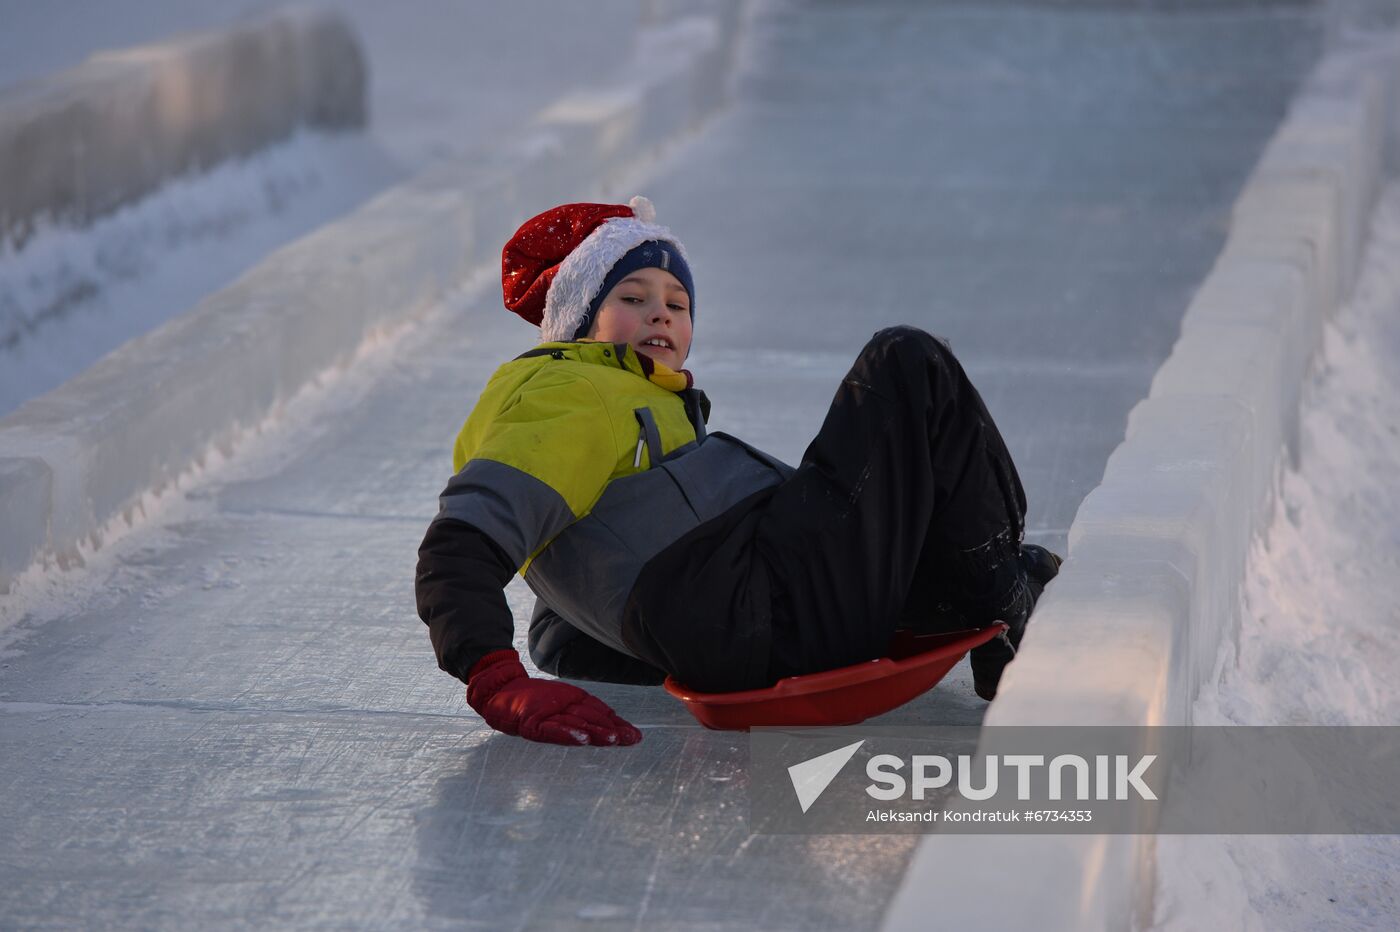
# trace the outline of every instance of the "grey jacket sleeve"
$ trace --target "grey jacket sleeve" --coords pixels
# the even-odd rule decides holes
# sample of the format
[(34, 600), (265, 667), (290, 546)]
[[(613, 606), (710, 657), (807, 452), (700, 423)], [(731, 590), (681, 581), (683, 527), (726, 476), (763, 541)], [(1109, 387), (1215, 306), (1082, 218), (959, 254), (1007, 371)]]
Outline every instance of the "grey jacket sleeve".
[(594, 639), (570, 624), (542, 600), (537, 599), (528, 632), (528, 649), (532, 662), (542, 671), (562, 678), (633, 685), (661, 685), (667, 674), (645, 662), (620, 652)]

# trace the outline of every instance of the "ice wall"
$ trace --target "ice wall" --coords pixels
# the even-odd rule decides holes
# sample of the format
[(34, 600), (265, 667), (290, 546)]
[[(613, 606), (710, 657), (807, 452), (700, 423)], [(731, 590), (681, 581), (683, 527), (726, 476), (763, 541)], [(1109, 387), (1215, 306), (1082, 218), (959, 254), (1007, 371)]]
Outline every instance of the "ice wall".
[(20, 247), (44, 218), (82, 225), (146, 194), (171, 177), (253, 151), (304, 126), (332, 129), (361, 126), (365, 122), (366, 65), (358, 43), (342, 16), (295, 7), (224, 29), (92, 56), (81, 65), (53, 76), (17, 85), (0, 97), (0, 246)]
[[(1101, 484), (1086, 497), (1069, 532), (1069, 558), (1039, 605), (1017, 660), (1008, 669), (984, 725), (1191, 725), (1191, 704), (1224, 639), (1236, 636), (1239, 600), (1250, 540), (1270, 514), (1279, 458), (1296, 453), (1299, 389), (1308, 361), (1318, 348), (1322, 324), (1348, 295), (1357, 271), (1396, 113), (1397, 57), (1394, 40), (1329, 53), (1311, 75), (1235, 203), (1226, 247), (1185, 313), (1180, 339), (1154, 379), (1149, 394), (1129, 415), (1126, 438), (1109, 458)], [(1125, 929), (1150, 919), (1155, 836), (1111, 835), (930, 837), (921, 845), (886, 919), (888, 928), (918, 928), (933, 910), (951, 926), (1060, 929)], [(980, 751), (995, 754), (995, 730), (985, 733)]]

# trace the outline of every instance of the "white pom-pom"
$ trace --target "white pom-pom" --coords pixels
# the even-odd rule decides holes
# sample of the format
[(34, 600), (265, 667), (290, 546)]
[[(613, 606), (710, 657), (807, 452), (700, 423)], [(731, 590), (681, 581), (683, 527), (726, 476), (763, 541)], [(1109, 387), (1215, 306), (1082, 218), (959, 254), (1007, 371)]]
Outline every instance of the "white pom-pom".
[(640, 221), (646, 223), (651, 223), (655, 222), (655, 209), (653, 204), (648, 198), (639, 195), (631, 198), (629, 202), (629, 206), (633, 211), (635, 218)]

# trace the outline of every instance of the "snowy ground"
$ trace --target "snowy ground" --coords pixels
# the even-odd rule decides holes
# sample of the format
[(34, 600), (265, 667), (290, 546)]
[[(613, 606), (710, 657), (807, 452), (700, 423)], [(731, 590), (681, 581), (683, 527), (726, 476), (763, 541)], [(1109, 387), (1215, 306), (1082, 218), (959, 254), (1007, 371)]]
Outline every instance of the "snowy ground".
[[(570, 88), (611, 75), (632, 56), (637, 19), (646, 13), (642, 0), (611, 0), (584, 5), (549, 0), (492, 4), (464, 4), (425, 0), (393, 4), (356, 0), (325, 3), (348, 16), (368, 56), (370, 124), (366, 132), (328, 136), (307, 131), (245, 159), (226, 162), (205, 174), (174, 179), (161, 190), (81, 231), (51, 224), (17, 253), (0, 245), (0, 416), (62, 383), (126, 340), (188, 310), (199, 298), (224, 286), (269, 252), (348, 211), (377, 192), (440, 159), (450, 158), (510, 132)], [(77, 65), (93, 52), (165, 39), (182, 32), (215, 28), (271, 7), (267, 1), (65, 0), (42, 4), (0, 0), (0, 93), (6, 86)], [(519, 68), (521, 56), (529, 56), (531, 68)]]
[(0, 246), (0, 418), (30, 398), (55, 388), (127, 340), (187, 311), (201, 298), (228, 283), (276, 248), (340, 215), (401, 176), (388, 158), (361, 134), (328, 135), (306, 131), (248, 158), (227, 162), (202, 175), (175, 179), (153, 194), (82, 229), (46, 227), (17, 253)]
[[(1308, 377), (1301, 404), (1302, 435), (1298, 468), (1284, 468), (1273, 522), (1254, 542), (1248, 565), (1242, 624), (1238, 643), (1223, 646), (1214, 680), (1206, 684), (1193, 710), (1196, 725), (1400, 725), (1400, 378), (1400, 184), (1391, 183), (1378, 206), (1366, 260), (1353, 298), (1326, 326), (1322, 351)], [(1400, 836), (1249, 836), (1164, 836), (1159, 840), (1160, 884), (1156, 921), (1159, 932), (1207, 929), (1296, 930), (1388, 930), (1400, 927)]]

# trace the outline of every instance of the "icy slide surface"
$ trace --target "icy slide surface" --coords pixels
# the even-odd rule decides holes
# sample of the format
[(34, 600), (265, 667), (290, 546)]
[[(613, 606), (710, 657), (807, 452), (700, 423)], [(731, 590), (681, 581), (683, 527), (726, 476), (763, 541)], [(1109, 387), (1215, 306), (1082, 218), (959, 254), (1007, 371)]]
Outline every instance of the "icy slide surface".
[[(760, 837), (747, 834), (743, 737), (702, 731), (662, 690), (603, 686), (598, 693), (646, 733), (634, 750), (550, 748), (492, 734), (465, 708), (460, 688), (437, 670), (411, 598), (415, 550), (450, 469), (450, 441), (493, 366), (530, 345), (532, 333), (500, 308), (491, 287), (456, 302), (292, 405), (277, 425), (86, 567), (27, 594), (0, 660), (0, 909), (6, 923), (112, 927), (271, 926), (523, 927), (590, 920), (609, 926), (875, 927), (913, 849), (914, 837)], [(841, 375), (868, 334), (887, 323), (910, 322), (951, 338), (1019, 461), (1031, 503), (1031, 539), (1056, 546), (1175, 336), (1185, 304), (1219, 249), (1230, 203), (1319, 46), (1321, 25), (1310, 6), (1159, 14), (1078, 9), (942, 9), (921, 3), (765, 7), (732, 110), (662, 164), (645, 190), (688, 243), (697, 277), (696, 377), (715, 402), (714, 424), (797, 461)], [(975, 723), (983, 713), (963, 665), (932, 693), (881, 721)], [(531, 600), (518, 582), (509, 591), (522, 627)]]

